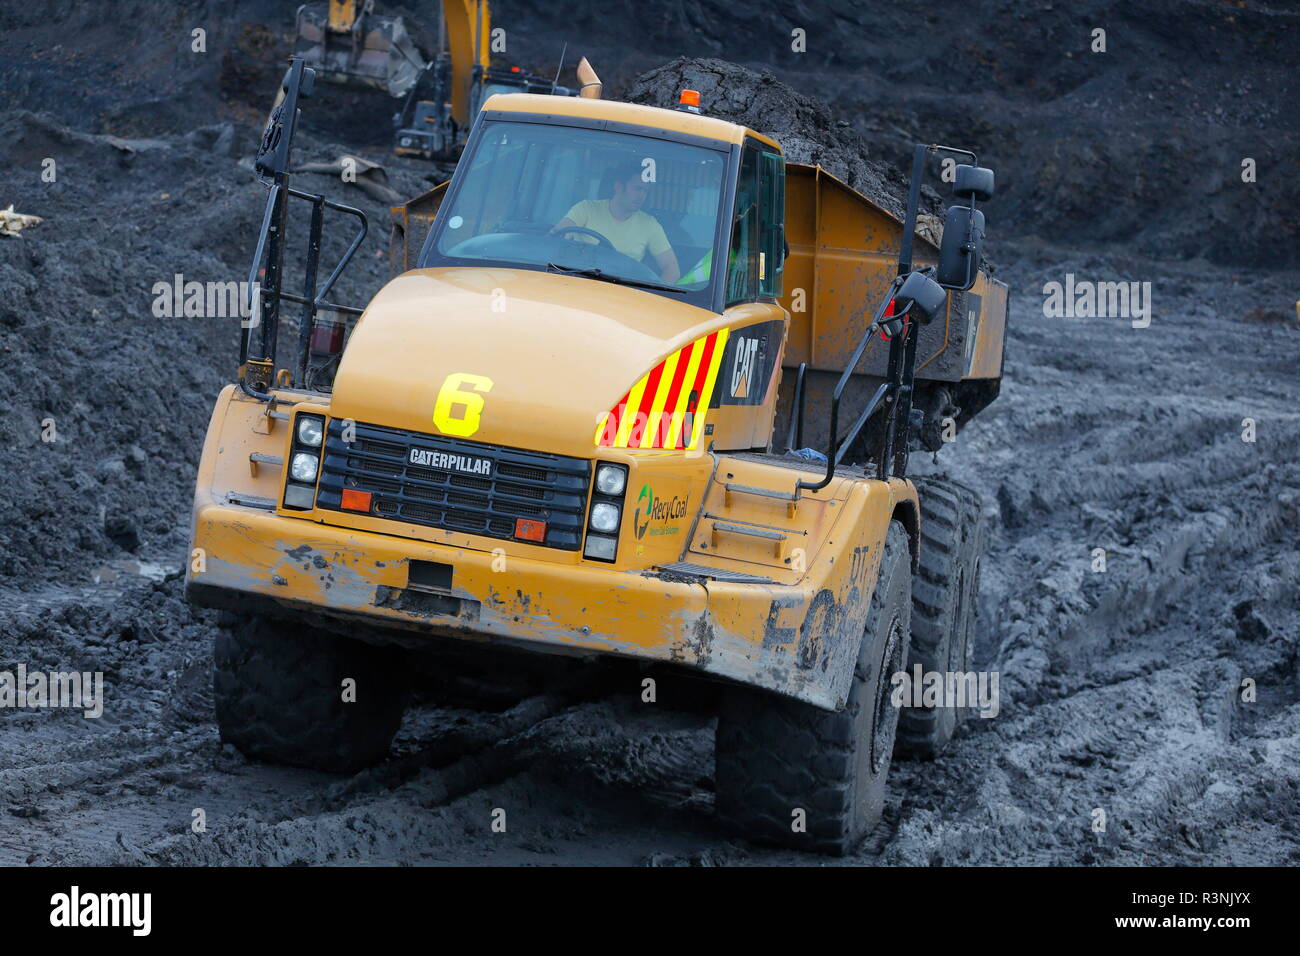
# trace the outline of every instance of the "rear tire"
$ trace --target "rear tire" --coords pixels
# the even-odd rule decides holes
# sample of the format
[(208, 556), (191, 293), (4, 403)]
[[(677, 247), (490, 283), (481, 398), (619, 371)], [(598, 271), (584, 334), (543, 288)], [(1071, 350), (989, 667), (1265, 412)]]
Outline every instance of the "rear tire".
[[(829, 712), (796, 700), (744, 688), (728, 689), (718, 721), (716, 761), (717, 810), (719, 817), (748, 837), (802, 849), (845, 855), (880, 821), (899, 710), (891, 702), (891, 677), (906, 661), (909, 631), (911, 570), (907, 535), (901, 523), (891, 521), (847, 705), (843, 711)], [(806, 813), (806, 832), (794, 832), (797, 810)]]
[[(268, 618), (240, 617), (234, 627), (217, 633), (214, 650), (214, 703), (222, 742), (232, 744), (249, 758), (333, 772), (354, 772), (384, 757), (401, 720), (407, 696), (401, 666), (403, 654), (398, 649), (373, 646)], [(355, 680), (355, 701), (345, 702), (343, 681)]]
[[(973, 653), (978, 602), (979, 576), (984, 539), (981, 498), (974, 490), (945, 478), (914, 478), (921, 506), (921, 537), (920, 570), (912, 589), (912, 644), (906, 672), (913, 676), (915, 665), (921, 665), (923, 673), (970, 672)], [(934, 758), (947, 746), (967, 711), (953, 707), (905, 707), (901, 710), (898, 734), (898, 753), (923, 758)]]

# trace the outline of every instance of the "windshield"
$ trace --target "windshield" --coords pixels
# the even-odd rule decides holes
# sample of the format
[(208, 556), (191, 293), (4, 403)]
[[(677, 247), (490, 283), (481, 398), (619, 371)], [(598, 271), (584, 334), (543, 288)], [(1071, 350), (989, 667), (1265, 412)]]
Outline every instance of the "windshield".
[(716, 150), (644, 136), (567, 126), (495, 121), (486, 123), (474, 154), (464, 159), (456, 174), (462, 178), (448, 208), (441, 209), (421, 266), (482, 264), (507, 265), (575, 274), (634, 285), (704, 307), (712, 305), (712, 262), (727, 154)]

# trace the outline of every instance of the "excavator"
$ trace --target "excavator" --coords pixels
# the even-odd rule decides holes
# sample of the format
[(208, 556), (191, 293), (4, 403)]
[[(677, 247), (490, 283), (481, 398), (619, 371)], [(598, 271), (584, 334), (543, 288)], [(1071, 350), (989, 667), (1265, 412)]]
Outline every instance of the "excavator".
[(418, 158), (454, 161), (481, 103), (494, 92), (521, 92), (574, 95), (576, 91), (517, 67), (493, 68), (490, 62), (492, 29), (488, 0), (441, 0), (436, 47), (432, 55), (415, 40), (420, 29), (400, 16), (376, 13), (373, 0), (330, 0), (325, 4), (304, 4), (297, 10), (295, 53), (323, 82), (382, 91), (403, 101), (394, 118), (396, 154)]
[[(215, 644), (214, 698), (221, 737), (251, 758), (346, 773), (383, 759), (401, 719), (414, 671), (406, 655), (460, 646), (506, 677), (524, 652), (636, 662), (626, 693), (643, 694), (643, 674), (708, 688), (716, 707), (716, 816), (744, 836), (816, 852), (850, 854), (880, 820), (894, 751), (927, 758), (942, 752), (967, 714), (959, 702), (895, 694), (908, 672), (970, 673), (984, 532), (980, 496), (951, 480), (911, 478), (908, 455), (934, 431), (958, 431), (996, 396), (1002, 375), (1008, 288), (983, 268), (984, 204), (994, 194), (994, 174), (968, 149), (917, 143), (903, 221), (818, 167), (788, 163), (774, 138), (709, 114), (698, 93), (685, 89), (675, 110), (584, 96), (494, 93), (477, 114), (454, 177), (403, 211), (391, 279), (365, 304), (338, 303), (330, 290), (367, 234), (364, 213), (293, 186), (289, 151), (313, 70), (293, 60), (254, 166), (268, 196), (250, 271), (251, 296), (236, 375), (217, 397), (196, 477), (187, 598), (231, 613)], [(921, 182), (947, 157), (956, 161), (941, 238), (917, 235)], [(310, 208), (301, 277), (287, 270), (289, 203)], [(345, 253), (332, 267), (319, 261), (324, 214), (354, 222)]]

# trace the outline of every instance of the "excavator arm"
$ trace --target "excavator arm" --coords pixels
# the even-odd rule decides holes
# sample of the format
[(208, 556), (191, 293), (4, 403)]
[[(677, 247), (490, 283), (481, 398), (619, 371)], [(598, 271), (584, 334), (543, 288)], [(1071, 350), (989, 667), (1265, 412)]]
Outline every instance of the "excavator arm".
[(475, 65), (486, 71), (489, 65), (490, 10), (487, 0), (443, 0), (444, 17), (451, 63), (452, 117), (459, 126), (468, 127), (471, 120), (471, 93), (475, 75)]

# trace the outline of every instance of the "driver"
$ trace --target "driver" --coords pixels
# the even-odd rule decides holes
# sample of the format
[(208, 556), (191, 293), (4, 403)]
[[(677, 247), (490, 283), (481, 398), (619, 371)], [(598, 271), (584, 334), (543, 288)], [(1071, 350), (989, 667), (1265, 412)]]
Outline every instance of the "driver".
[[(662, 282), (673, 284), (681, 277), (679, 265), (660, 223), (653, 216), (641, 210), (651, 185), (643, 181), (640, 162), (632, 161), (616, 167), (612, 198), (602, 200), (583, 200), (576, 203), (556, 225), (550, 233), (563, 235), (566, 228), (581, 227), (597, 232), (606, 238), (617, 251), (640, 263), (648, 250), (654, 260)], [(594, 243), (593, 237), (574, 232), (573, 238)]]

